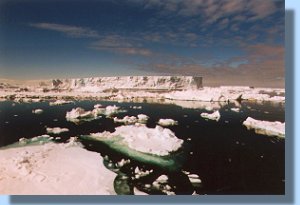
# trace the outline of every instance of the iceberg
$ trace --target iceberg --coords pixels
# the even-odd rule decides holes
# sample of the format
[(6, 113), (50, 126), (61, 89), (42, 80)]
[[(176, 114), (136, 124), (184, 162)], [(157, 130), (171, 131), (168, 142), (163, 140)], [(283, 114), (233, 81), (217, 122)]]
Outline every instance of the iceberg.
[(127, 125), (130, 124), (140, 123), (143, 124), (147, 123), (147, 122), (149, 118), (148, 116), (143, 114), (139, 114), (137, 117), (133, 116), (125, 116), (125, 117), (121, 119), (116, 117), (113, 118), (114, 122), (123, 123)]
[(71, 101), (61, 100), (57, 100), (53, 102), (50, 102), (49, 104), (50, 106), (59, 105), (67, 104), (74, 103)]
[(221, 116), (219, 111), (216, 111), (210, 114), (208, 113), (203, 113), (199, 114), (201, 115), (201, 117), (212, 120), (219, 121), (219, 120)]
[(73, 139), (66, 143), (57, 143), (49, 142), (43, 145), (37, 144), (33, 146), (29, 144), (31, 146), (7, 147), (0, 149), (0, 194), (25, 195), (26, 194), (45, 195), (109, 195), (116, 194), (114, 190), (113, 184), (116, 174), (106, 169), (102, 162), (103, 158), (97, 153), (85, 150), (80, 142), (75, 143)]
[(267, 121), (257, 120), (250, 117), (248, 117), (243, 123), (243, 125), (247, 127), (248, 130), (253, 129), (254, 129), (255, 133), (270, 136), (276, 136), (280, 138), (285, 138), (285, 123), (282, 123), (278, 121), (273, 122)]
[(43, 113), (43, 110), (42, 109), (36, 109), (31, 112), (35, 114), (39, 114)]
[(159, 119), (158, 124), (162, 126), (173, 126), (178, 124), (178, 122), (172, 119)]
[(47, 127), (46, 130), (48, 134), (59, 134), (64, 132), (68, 132), (70, 130), (67, 128), (63, 128), (57, 127), (51, 128)]
[(103, 143), (107, 145), (112, 149), (118, 152), (136, 160), (158, 166), (165, 169), (170, 170), (177, 170), (181, 165), (180, 161), (182, 153), (180, 150), (183, 144), (183, 140), (177, 138), (173, 132), (169, 129), (158, 126), (154, 128), (149, 128), (144, 125), (123, 125), (125, 126), (116, 127), (116, 131), (112, 133), (106, 131), (101, 133), (93, 133), (89, 135), (79, 136), (83, 140), (87, 140), (95, 142)]

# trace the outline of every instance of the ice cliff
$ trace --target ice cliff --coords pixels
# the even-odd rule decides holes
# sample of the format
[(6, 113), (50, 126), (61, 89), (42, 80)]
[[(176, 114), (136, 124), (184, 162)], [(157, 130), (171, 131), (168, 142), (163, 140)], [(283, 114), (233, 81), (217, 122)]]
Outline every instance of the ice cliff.
[(107, 90), (120, 89), (125, 89), (154, 90), (171, 90), (194, 89), (198, 89), (202, 87), (202, 77), (186, 76), (122, 76), (120, 77), (98, 77), (88, 78), (66, 79), (56, 79), (52, 80), (52, 88), (57, 89), (67, 90), (71, 90), (91, 92), (95, 92)]

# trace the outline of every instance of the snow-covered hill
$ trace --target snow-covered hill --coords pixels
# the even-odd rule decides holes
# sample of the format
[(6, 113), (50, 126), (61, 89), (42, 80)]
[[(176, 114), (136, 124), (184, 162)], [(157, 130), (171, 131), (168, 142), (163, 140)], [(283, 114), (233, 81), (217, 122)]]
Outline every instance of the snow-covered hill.
[(88, 78), (66, 79), (56, 79), (52, 80), (52, 88), (56, 89), (69, 90), (73, 90), (87, 92), (96, 92), (105, 90), (110, 89), (123, 89), (156, 90), (165, 90), (188, 89), (198, 89), (202, 87), (202, 77), (186, 76), (124, 76), (120, 77), (98, 77)]

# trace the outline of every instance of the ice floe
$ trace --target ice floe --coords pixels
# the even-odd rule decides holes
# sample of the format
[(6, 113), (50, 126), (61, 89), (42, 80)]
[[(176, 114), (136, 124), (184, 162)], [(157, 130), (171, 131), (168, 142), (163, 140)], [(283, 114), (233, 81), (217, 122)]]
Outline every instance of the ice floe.
[(277, 121), (273, 122), (267, 121), (257, 120), (250, 117), (248, 117), (243, 123), (247, 128), (248, 129), (254, 129), (254, 131), (258, 134), (260, 134), (270, 136), (276, 136), (282, 138), (286, 137), (285, 136), (285, 123), (284, 123)]
[(73, 103), (73, 101), (59, 100), (55, 100), (57, 101), (51, 102), (49, 104), (50, 106), (59, 105), (68, 104)]
[(154, 128), (150, 128), (143, 126), (128, 125), (124, 126), (117, 127), (115, 132), (111, 133), (110, 132), (94, 133), (90, 135), (96, 138), (112, 138), (121, 137), (123, 142), (130, 148), (140, 152), (153, 154), (161, 156), (167, 155), (171, 152), (177, 151), (181, 147), (183, 140), (177, 138), (171, 130), (157, 126)]
[(25, 146), (10, 148), (0, 148), (0, 194), (6, 194), (21, 195), (25, 194), (62, 195), (106, 195), (115, 194), (113, 184), (116, 174), (106, 169), (102, 163), (102, 158), (98, 153), (85, 150), (82, 146), (74, 145), (70, 147), (70, 142), (65, 144), (47, 143), (43, 145), (29, 146)]
[(56, 127), (53, 128), (47, 127), (46, 130), (48, 134), (59, 134), (64, 132), (68, 132), (70, 130), (68, 128), (64, 128)]
[(231, 108), (231, 111), (236, 112), (240, 112), (240, 108)]
[(215, 120), (215, 121), (219, 121), (219, 120), (221, 116), (219, 111), (216, 111), (210, 114), (208, 113), (203, 113), (199, 114), (202, 115), (200, 116), (206, 119)]
[(173, 126), (178, 124), (178, 122), (172, 119), (159, 119), (158, 124), (162, 126)]
[(34, 109), (36, 110), (32, 110), (32, 113), (36, 114), (40, 114), (44, 112), (43, 111), (42, 109)]
[(137, 117), (133, 116), (126, 116), (121, 119), (116, 117), (113, 118), (114, 122), (122, 123), (127, 124), (131, 124), (140, 123), (145, 124), (149, 118), (148, 116), (143, 114), (139, 114)]

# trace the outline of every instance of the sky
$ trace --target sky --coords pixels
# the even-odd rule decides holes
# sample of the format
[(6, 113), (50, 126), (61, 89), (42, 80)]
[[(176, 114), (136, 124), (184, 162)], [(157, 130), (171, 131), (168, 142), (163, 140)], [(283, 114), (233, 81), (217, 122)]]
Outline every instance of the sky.
[(1, 0), (0, 5), (0, 79), (26, 79), (72, 78), (101, 76), (148, 75), (186, 75), (203, 76), (203, 85), (239, 85), (273, 87), (284, 87), (285, 74), (284, 70), (284, 0), (278, 0), (106, 0), (22, 0)]

